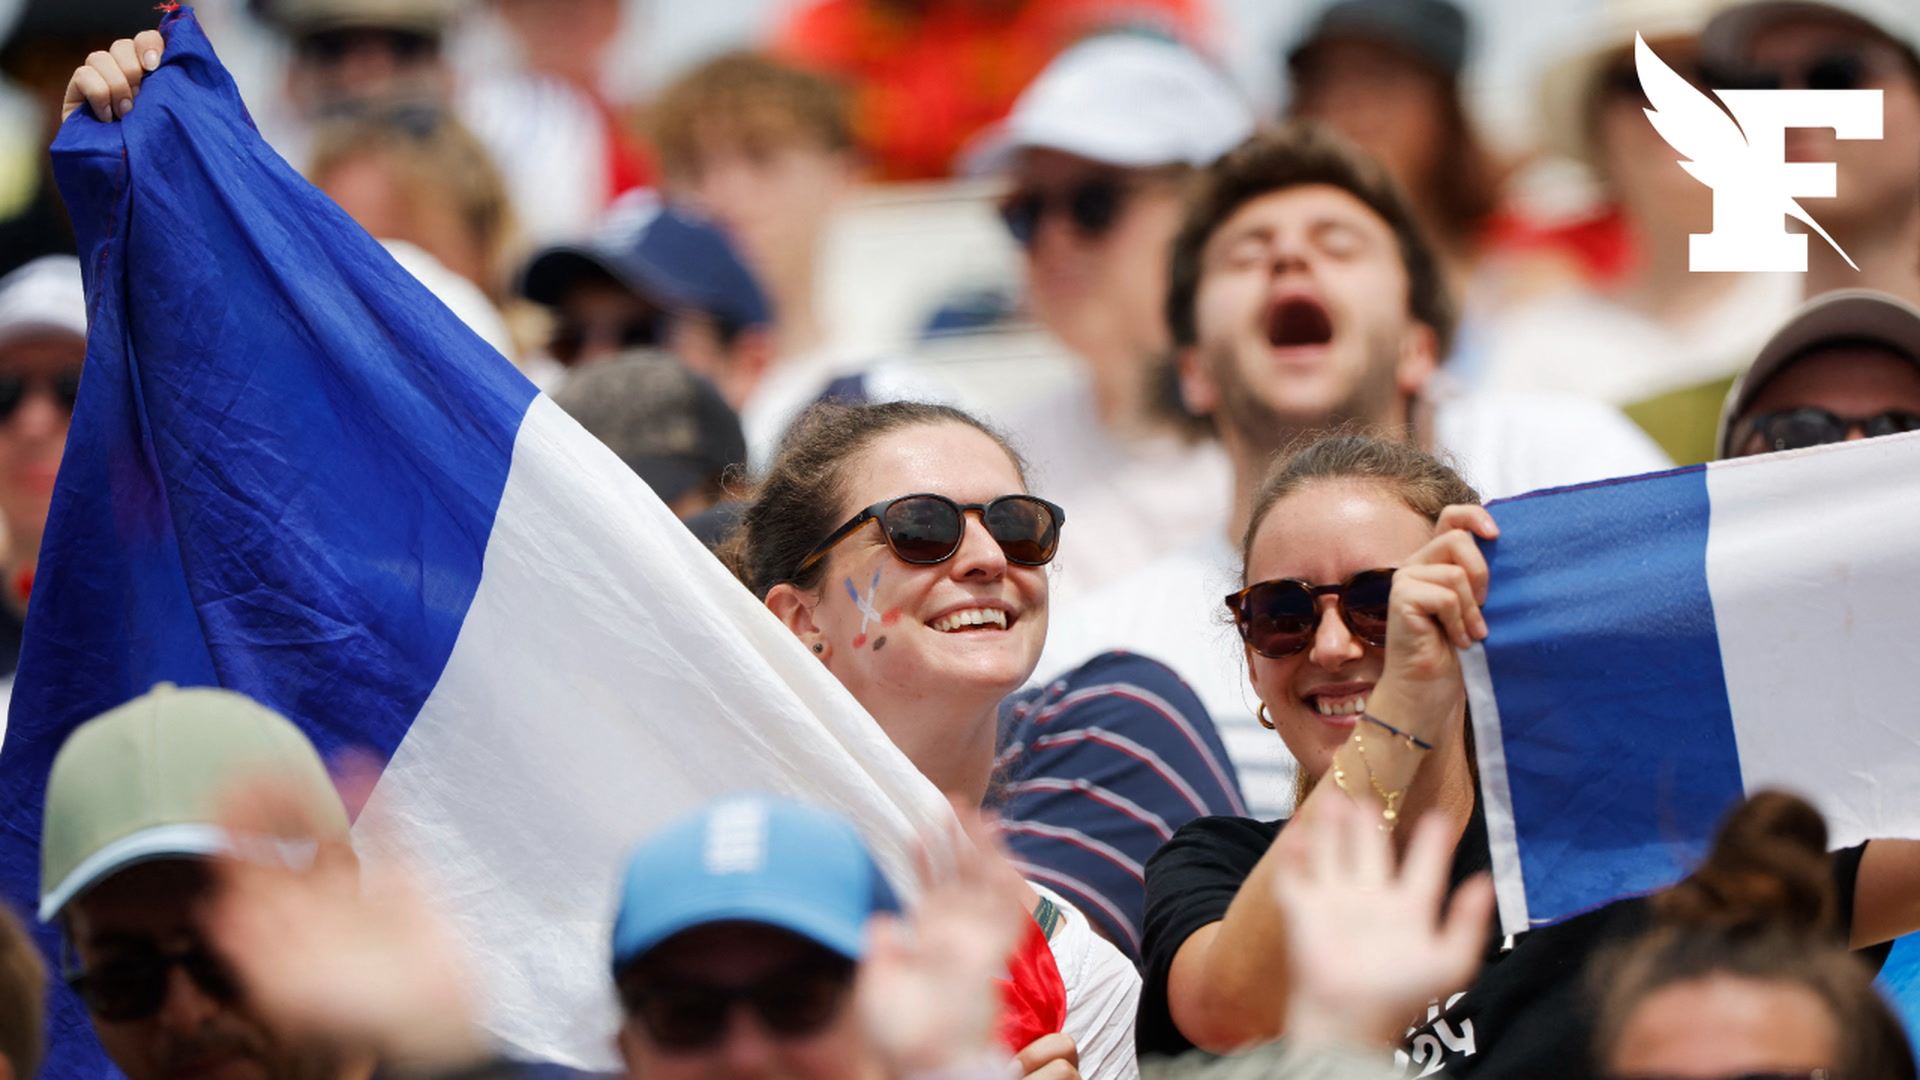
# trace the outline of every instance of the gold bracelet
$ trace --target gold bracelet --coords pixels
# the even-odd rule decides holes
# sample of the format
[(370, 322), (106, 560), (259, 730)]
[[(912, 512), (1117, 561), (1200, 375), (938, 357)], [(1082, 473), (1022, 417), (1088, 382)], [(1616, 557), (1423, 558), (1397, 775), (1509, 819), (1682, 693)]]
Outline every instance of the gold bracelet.
[[(1368, 780), (1373, 789), (1384, 802), (1383, 819), (1379, 827), (1382, 832), (1393, 832), (1397, 824), (1398, 816), (1397, 803), (1406, 795), (1407, 787), (1395, 792), (1389, 792), (1382, 788), (1375, 775), (1364, 748), (1364, 739), (1360, 731), (1356, 729), (1352, 741), (1366, 768)], [(1342, 791), (1346, 790), (1342, 783)], [(1336, 782), (1340, 782), (1337, 775)]]

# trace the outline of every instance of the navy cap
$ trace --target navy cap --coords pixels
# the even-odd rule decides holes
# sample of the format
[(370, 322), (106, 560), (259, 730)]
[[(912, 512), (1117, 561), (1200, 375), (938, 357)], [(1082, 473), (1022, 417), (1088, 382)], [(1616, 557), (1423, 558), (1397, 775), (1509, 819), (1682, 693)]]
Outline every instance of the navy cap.
[(900, 903), (851, 823), (825, 810), (769, 796), (737, 796), (720, 800), (666, 828), (635, 851), (625, 872), (612, 941), (613, 971), (616, 977), (666, 939), (686, 930), (716, 922), (750, 922), (787, 930), (857, 962), (864, 953), (864, 926), (870, 914), (900, 910)]
[(1301, 55), (1321, 40), (1343, 37), (1362, 38), (1402, 47), (1446, 74), (1458, 76), (1465, 66), (1468, 44), (1468, 24), (1464, 11), (1449, 0), (1338, 0), (1323, 11), (1311, 30), (1289, 53), (1289, 60), (1297, 62)]
[(531, 300), (549, 306), (557, 305), (570, 287), (583, 279), (609, 277), (662, 310), (693, 310), (705, 313), (734, 329), (763, 326), (771, 322), (770, 305), (756, 280), (721, 229), (683, 209), (665, 206), (652, 192), (637, 192), (616, 202), (596, 236), (588, 244), (551, 246), (534, 255), (522, 277), (520, 292)]

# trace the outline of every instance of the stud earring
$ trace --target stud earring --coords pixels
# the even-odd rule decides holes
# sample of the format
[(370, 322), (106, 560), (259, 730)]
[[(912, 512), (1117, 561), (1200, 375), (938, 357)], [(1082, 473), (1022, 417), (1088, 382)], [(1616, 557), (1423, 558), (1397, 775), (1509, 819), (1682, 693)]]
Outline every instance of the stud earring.
[(820, 643), (813, 643), (812, 650), (817, 654), (824, 654), (824, 644)]

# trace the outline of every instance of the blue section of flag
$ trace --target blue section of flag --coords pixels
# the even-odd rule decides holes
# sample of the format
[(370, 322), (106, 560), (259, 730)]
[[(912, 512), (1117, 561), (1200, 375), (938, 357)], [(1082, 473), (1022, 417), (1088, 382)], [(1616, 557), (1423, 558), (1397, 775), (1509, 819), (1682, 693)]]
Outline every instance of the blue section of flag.
[(1490, 560), (1487, 660), (1498, 703), (1507, 776), (1531, 921), (1548, 922), (1668, 885), (1692, 870), (1725, 811), (1744, 794), (1706, 572), (1710, 511), (1705, 469), (1694, 468), (1625, 483), (1606, 483), (1521, 497), (1491, 505), (1502, 536), (1485, 546)]
[[(535, 389), (404, 271), (368, 235), (264, 145), (191, 13), (178, 11), (161, 22), (169, 45), (126, 122), (102, 125), (81, 109), (54, 143), (56, 170), (82, 245), (91, 327), (86, 373), (50, 515), (0, 767), (0, 879), (12, 903), (31, 912), (38, 887), (38, 842), (44, 781), (54, 752), (74, 725), (163, 681), (229, 686), (288, 714), (326, 754), (348, 744), (390, 756), (439, 678), (475, 591), (520, 421)], [(48, 1078), (99, 1076), (108, 1070), (64, 990), (56, 1003)]]
[(1920, 1049), (1920, 932), (1897, 940), (1880, 973), (1879, 984), (1893, 1002), (1904, 1021), (1911, 1044)]

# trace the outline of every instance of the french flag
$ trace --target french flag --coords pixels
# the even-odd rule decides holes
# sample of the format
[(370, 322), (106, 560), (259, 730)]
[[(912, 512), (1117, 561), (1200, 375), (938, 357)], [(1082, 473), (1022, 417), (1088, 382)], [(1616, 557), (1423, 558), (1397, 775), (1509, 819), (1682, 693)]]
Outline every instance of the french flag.
[[(1876, 837), (1920, 838), (1920, 433), (1831, 445), (1529, 495), (1490, 504), (1502, 535), (1481, 545), (1489, 558), (1488, 638), (1463, 654), (1503, 926), (1511, 934), (1671, 885), (1698, 864), (1722, 816), (1747, 793), (1774, 786), (1806, 796), (1825, 813), (1836, 847)], [(1906, 940), (1888, 976), (1911, 979), (1916, 942)]]
[[(92, 323), (86, 371), (48, 527), (0, 767), (0, 883), (20, 911), (35, 908), (43, 788), (53, 754), (75, 725), (164, 681), (238, 689), (291, 717), (326, 755), (354, 747), (386, 762), (355, 835), (402, 835), (475, 951), (490, 1028), (515, 1057), (615, 1069), (607, 936), (619, 867), (630, 845), (673, 816), (727, 791), (776, 791), (839, 810), (862, 825), (891, 878), (912, 882), (911, 835), (952, 819), (946, 803), (812, 655), (724, 570), (633, 473), (529, 384), (262, 142), (195, 20), (182, 10), (161, 23), (169, 46), (126, 122), (102, 125), (81, 109), (54, 144), (59, 181), (79, 233)], [(46, 1077), (110, 1076), (76, 1001), (59, 990)]]

